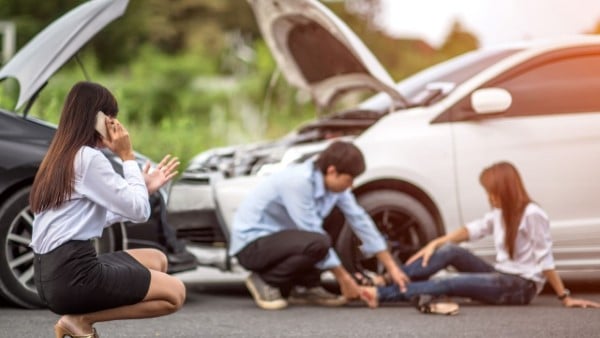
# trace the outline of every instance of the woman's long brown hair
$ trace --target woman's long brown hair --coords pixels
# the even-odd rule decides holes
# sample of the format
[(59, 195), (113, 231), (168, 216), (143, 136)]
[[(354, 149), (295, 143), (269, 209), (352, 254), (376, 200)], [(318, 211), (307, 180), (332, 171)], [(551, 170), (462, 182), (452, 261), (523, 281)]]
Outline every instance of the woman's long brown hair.
[(99, 133), (95, 131), (95, 124), (97, 112), (102, 111), (109, 116), (116, 116), (118, 109), (117, 103), (113, 95), (103, 86), (89, 82), (79, 82), (72, 87), (65, 101), (57, 130), (50, 145), (49, 149), (38, 170), (31, 190), (30, 199), (31, 210), (35, 213), (50, 209), (57, 208), (70, 198), (74, 188), (74, 159), (77, 152), (82, 146), (95, 147), (101, 139)]
[(517, 170), (511, 163), (505, 162), (499, 162), (483, 170), (480, 176), (480, 181), (483, 186), (489, 195), (495, 196), (499, 201), (500, 206), (505, 227), (505, 246), (512, 260), (515, 249), (515, 243), (519, 225), (526, 207), (531, 201), (520, 176)]

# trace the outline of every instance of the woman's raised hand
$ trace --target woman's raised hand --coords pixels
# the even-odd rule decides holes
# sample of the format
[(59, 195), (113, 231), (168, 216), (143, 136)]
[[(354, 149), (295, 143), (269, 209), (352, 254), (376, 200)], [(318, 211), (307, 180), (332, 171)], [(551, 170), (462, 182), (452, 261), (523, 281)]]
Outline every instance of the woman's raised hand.
[(150, 162), (147, 162), (144, 166), (143, 171), (142, 171), (149, 195), (157, 191), (161, 187), (178, 174), (177, 169), (180, 163), (177, 157), (173, 157), (169, 154), (165, 156), (155, 168), (151, 168)]
[(116, 118), (108, 117), (105, 121), (107, 130), (108, 138), (103, 138), (102, 141), (109, 149), (123, 160), (134, 160), (135, 158), (128, 131)]

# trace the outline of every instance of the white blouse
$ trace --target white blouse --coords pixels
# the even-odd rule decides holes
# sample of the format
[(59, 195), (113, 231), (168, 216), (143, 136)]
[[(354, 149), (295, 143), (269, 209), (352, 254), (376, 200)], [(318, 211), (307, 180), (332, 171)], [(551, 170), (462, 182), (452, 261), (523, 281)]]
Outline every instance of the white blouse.
[(87, 240), (101, 236), (104, 227), (121, 221), (144, 222), (148, 220), (150, 213), (149, 197), (142, 173), (137, 163), (133, 160), (123, 162), (123, 177), (116, 173), (108, 159), (99, 150), (85, 146), (77, 152), (74, 162), (74, 190), (70, 199), (57, 208), (46, 210), (34, 216), (31, 246), (35, 253), (41, 254), (49, 252), (66, 242), (70, 240)]
[(503, 273), (514, 274), (536, 282), (538, 292), (540, 292), (546, 280), (542, 272), (555, 268), (552, 252), (552, 243), (549, 220), (545, 212), (534, 203), (529, 203), (526, 208), (520, 222), (516, 239), (513, 259), (511, 259), (504, 243), (505, 230), (502, 220), (502, 213), (500, 209), (495, 209), (485, 214), (483, 218), (471, 222), (466, 225), (470, 240), (475, 240), (493, 234), (496, 253), (495, 269)]

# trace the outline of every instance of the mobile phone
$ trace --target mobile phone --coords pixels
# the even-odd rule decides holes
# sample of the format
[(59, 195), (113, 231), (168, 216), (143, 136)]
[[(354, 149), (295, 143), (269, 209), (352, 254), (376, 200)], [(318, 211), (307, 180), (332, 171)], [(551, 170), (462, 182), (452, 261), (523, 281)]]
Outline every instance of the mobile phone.
[(96, 116), (96, 123), (95, 128), (102, 137), (103, 138), (107, 139), (108, 137), (105, 119), (106, 121), (107, 116), (101, 111), (98, 111), (97, 115)]

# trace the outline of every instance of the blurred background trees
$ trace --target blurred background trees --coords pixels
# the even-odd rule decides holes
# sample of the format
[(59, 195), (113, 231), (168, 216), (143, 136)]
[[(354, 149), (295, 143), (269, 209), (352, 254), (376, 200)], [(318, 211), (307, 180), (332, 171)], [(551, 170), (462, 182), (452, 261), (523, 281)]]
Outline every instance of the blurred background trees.
[[(214, 146), (248, 142), (277, 137), (290, 131), (300, 123), (315, 116), (315, 107), (303, 95), (275, 75), (276, 65), (262, 39), (249, 4), (242, 0), (131, 0), (125, 15), (110, 25), (89, 43), (79, 55), (91, 80), (102, 83), (111, 89), (119, 100), (123, 118), (131, 130), (136, 148), (157, 160), (165, 151), (177, 154), (185, 161), (198, 152)], [(378, 58), (396, 81), (434, 64), (478, 47), (478, 38), (455, 22), (444, 43), (438, 49), (421, 40), (393, 37), (385, 33), (376, 22), (382, 6), (379, 0), (348, 0), (323, 2), (353, 29)], [(52, 21), (82, 2), (78, 0), (0, 0), (0, 18), (15, 21), (17, 28), (17, 50)], [(33, 108), (33, 114), (56, 123), (66, 93), (75, 82), (85, 78), (77, 63), (71, 62), (52, 78)]]

